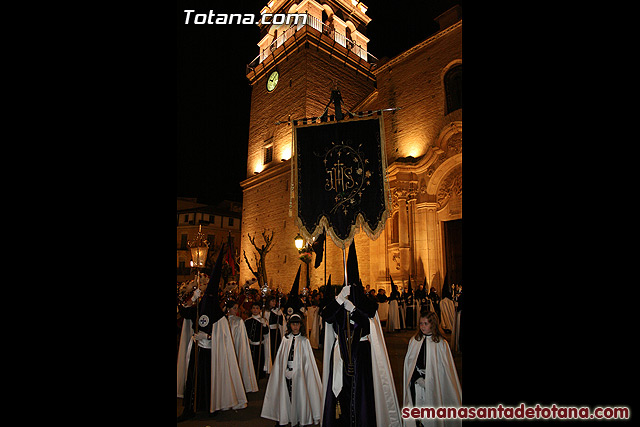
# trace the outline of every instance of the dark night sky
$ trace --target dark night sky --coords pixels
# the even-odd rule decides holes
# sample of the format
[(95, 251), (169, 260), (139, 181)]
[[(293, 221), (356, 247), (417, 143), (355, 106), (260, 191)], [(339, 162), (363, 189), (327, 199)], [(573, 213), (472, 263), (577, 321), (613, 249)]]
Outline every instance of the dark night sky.
[[(239, 182), (246, 178), (246, 163), (251, 89), (245, 76), (245, 66), (258, 55), (259, 28), (255, 25), (205, 25), (185, 24), (185, 9), (203, 13), (259, 13), (268, 0), (240, 0), (231, 2), (189, 0), (177, 2), (176, 16), (177, 34), (177, 160), (177, 196), (197, 197), (200, 202), (213, 203), (225, 199), (242, 201), (242, 193)], [(367, 27), (368, 50), (379, 59), (396, 55), (428, 37), (438, 29), (433, 18), (458, 2), (449, 0), (425, 1), (404, 1), (399, 9), (393, 1), (371, 0), (363, 2), (368, 6), (367, 15), (373, 19)], [(410, 7), (413, 13), (405, 12)]]

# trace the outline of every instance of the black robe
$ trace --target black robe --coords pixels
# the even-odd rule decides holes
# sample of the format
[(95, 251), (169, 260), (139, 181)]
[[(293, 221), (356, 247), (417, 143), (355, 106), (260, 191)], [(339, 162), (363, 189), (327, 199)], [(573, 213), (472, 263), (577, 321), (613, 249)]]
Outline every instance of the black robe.
[[(356, 426), (367, 427), (376, 425), (375, 404), (370, 342), (359, 340), (370, 333), (369, 318), (375, 316), (377, 304), (365, 304), (361, 310), (357, 305), (351, 316), (353, 323), (350, 330), (353, 337), (351, 358), (354, 368), (353, 376), (347, 375), (348, 363), (349, 359), (347, 349), (347, 311), (337, 301), (333, 300), (323, 309), (322, 316), (327, 323), (331, 323), (338, 337), (334, 345), (338, 345), (343, 362), (343, 385), (337, 399), (332, 390), (333, 378), (333, 358), (330, 359), (329, 370), (329, 379), (325, 399), (322, 423), (322, 427), (335, 426)], [(341, 412), (340, 417), (336, 420), (336, 402), (339, 402)]]
[(269, 327), (272, 332), (270, 335), (270, 348), (272, 364), (274, 362), (277, 351), (282, 341), (281, 331), (278, 325), (283, 324), (284, 319), (284, 315), (276, 315), (273, 311), (269, 310), (267, 319), (269, 323)]
[(416, 314), (413, 309), (415, 309), (413, 304), (414, 298), (412, 292), (405, 293), (406, 312), (406, 316), (405, 323), (407, 329), (413, 329), (417, 327), (415, 320)]
[[(211, 349), (198, 347), (197, 392), (197, 404), (196, 408), (198, 412), (203, 411), (209, 412), (211, 383)], [(195, 360), (195, 354), (197, 343), (192, 344), (189, 362), (183, 397), (184, 414), (193, 411), (195, 391), (195, 374), (194, 376), (195, 363), (191, 363)], [(196, 323), (196, 306), (186, 307), (179, 305), (178, 308), (180, 313), (183, 318), (191, 320), (194, 326)]]
[[(247, 335), (250, 342), (250, 346), (251, 354), (257, 379), (263, 378), (267, 375), (263, 368), (265, 359), (264, 350), (261, 350), (261, 345), (255, 345), (251, 342), (260, 342), (260, 336), (261, 322), (252, 317), (250, 317), (245, 320), (245, 326), (247, 331)], [(269, 339), (269, 328), (263, 325), (262, 327), (263, 341)]]
[(412, 375), (410, 379), (410, 390), (412, 402), (416, 402), (415, 382), (421, 377), (425, 379), (425, 375), (420, 373), (420, 369), (423, 373), (426, 367), (425, 362), (425, 354), (426, 340), (430, 338), (431, 334), (423, 337), (422, 342), (418, 356), (416, 360), (416, 364)]

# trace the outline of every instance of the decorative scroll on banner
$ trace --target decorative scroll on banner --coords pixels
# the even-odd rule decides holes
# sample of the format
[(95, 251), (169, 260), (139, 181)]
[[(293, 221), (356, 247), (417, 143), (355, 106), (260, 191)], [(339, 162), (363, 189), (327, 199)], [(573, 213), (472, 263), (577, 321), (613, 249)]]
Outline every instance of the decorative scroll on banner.
[(386, 175), (386, 155), (382, 117), (293, 126), (294, 152), (292, 167), (292, 180), (296, 222), (305, 238), (310, 239), (322, 233), (324, 227), (338, 247), (344, 249), (349, 245), (360, 226), (371, 239), (376, 239), (384, 228), (389, 213), (388, 186)]

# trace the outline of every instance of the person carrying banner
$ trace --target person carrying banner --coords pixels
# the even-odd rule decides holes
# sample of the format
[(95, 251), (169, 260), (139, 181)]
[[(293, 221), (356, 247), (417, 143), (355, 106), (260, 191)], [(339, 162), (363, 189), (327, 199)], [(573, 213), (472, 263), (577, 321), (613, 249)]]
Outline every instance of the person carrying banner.
[(347, 284), (343, 287), (339, 295), (325, 306), (321, 314), (326, 323), (325, 330), (323, 364), (323, 388), (324, 404), (322, 426), (360, 426), (364, 427), (377, 426), (399, 426), (401, 421), (393, 378), (377, 312), (377, 304), (366, 297), (359, 276), (355, 243), (351, 242), (347, 264)]

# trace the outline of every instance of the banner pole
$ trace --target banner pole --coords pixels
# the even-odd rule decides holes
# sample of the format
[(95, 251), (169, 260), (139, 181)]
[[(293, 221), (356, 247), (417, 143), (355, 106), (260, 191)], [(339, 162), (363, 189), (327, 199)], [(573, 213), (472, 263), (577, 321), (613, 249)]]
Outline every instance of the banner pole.
[[(347, 311), (347, 341), (346, 339), (347, 345), (347, 351), (349, 359), (347, 365), (347, 373), (349, 376), (353, 376), (353, 366), (351, 354), (352, 340), (350, 328), (350, 313), (351, 312)], [(343, 255), (344, 277), (344, 286), (348, 285), (347, 267), (346, 260), (346, 247), (342, 249)]]

